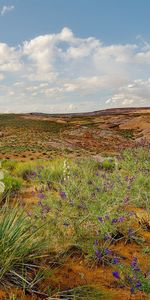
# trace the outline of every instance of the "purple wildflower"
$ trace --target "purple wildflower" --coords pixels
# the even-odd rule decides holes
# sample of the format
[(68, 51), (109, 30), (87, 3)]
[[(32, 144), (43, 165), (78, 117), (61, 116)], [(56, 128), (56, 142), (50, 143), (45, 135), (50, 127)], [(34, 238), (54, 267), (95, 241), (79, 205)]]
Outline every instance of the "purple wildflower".
[(137, 263), (138, 263), (137, 258), (138, 257), (134, 257), (131, 263), (131, 266), (135, 272), (140, 272), (141, 271)]
[(124, 222), (125, 221), (125, 217), (123, 216), (119, 218), (118, 221), (119, 222)]
[(113, 260), (113, 264), (115, 264), (115, 265), (119, 263), (119, 258), (118, 257), (114, 257)]
[(142, 270), (137, 266), (135, 266), (134, 269), (135, 272), (140, 272)]
[(95, 240), (94, 242), (94, 246), (98, 246), (98, 240)]
[(134, 257), (131, 263), (131, 266), (134, 267), (137, 265), (137, 257)]
[(120, 279), (120, 276), (118, 272), (117, 271), (113, 271), (115, 272), (112, 272), (112, 274), (116, 279)]
[(133, 231), (130, 227), (128, 231), (128, 236), (131, 237), (132, 237), (133, 233)]
[(109, 249), (107, 247), (105, 250), (105, 254), (108, 255), (109, 255), (113, 252)]
[(132, 211), (128, 214), (131, 216), (135, 215), (135, 213), (136, 212)]
[(36, 177), (37, 175), (37, 173), (36, 172), (32, 172), (31, 175), (31, 176)]
[(65, 192), (61, 191), (60, 193), (60, 197), (63, 199), (66, 199), (66, 195)]
[(132, 277), (128, 276), (127, 275), (127, 279), (130, 284), (134, 283), (133, 282), (133, 281)]
[(130, 291), (132, 295), (135, 291), (135, 288), (133, 287), (131, 287)]
[(39, 193), (38, 196), (39, 199), (44, 199), (45, 197), (46, 196), (42, 193)]
[(103, 222), (103, 218), (102, 217), (98, 217), (98, 221), (102, 223)]
[(112, 220), (112, 224), (114, 224), (118, 222), (118, 219), (117, 218), (113, 218)]
[(111, 239), (111, 235), (110, 237), (107, 233), (104, 237), (105, 242), (106, 241)]
[(146, 277), (149, 277), (150, 275), (150, 271), (146, 273)]
[(98, 250), (96, 250), (95, 253), (96, 257), (100, 260), (102, 259), (102, 252)]
[(127, 195), (124, 200), (124, 202), (126, 205), (129, 201), (129, 197)]
[(140, 289), (142, 285), (140, 281), (138, 281), (136, 285), (136, 288), (139, 289)]

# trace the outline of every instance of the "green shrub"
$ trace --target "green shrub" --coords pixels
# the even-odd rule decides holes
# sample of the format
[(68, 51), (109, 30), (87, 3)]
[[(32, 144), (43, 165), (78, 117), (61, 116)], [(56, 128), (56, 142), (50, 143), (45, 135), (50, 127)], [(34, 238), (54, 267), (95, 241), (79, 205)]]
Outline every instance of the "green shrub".
[(133, 130), (131, 129), (122, 129), (120, 132), (120, 133), (124, 138), (131, 139), (133, 138)]
[(102, 169), (109, 170), (113, 170), (115, 167), (115, 160), (113, 159), (108, 159), (110, 158), (106, 159), (100, 164), (102, 168)]
[(19, 285), (21, 280), (29, 284), (28, 278), (23, 278), (22, 273), (23, 269), (27, 269), (30, 264), (30, 268), (33, 262), (35, 264), (36, 259), (43, 256), (47, 248), (47, 244), (44, 237), (42, 228), (38, 228), (37, 226), (32, 227), (28, 216), (23, 210), (17, 207), (11, 208), (7, 205), (4, 205), (1, 210), (0, 219), (0, 281), (1, 283), (9, 281), (15, 283), (19, 282)]
[(10, 193), (15, 192), (21, 188), (23, 181), (22, 182), (21, 178), (17, 178), (8, 174), (5, 174), (3, 182), (4, 182), (5, 186), (5, 190), (10, 192), (12, 192)]

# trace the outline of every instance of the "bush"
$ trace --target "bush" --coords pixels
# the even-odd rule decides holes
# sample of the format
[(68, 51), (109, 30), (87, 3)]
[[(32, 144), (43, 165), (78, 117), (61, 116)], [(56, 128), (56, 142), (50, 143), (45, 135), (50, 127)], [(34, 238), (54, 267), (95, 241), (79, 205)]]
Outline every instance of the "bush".
[(35, 260), (43, 255), (45, 250), (47, 249), (47, 245), (44, 239), (43, 232), (42, 228), (32, 227), (28, 217), (23, 210), (17, 207), (13, 208), (9, 208), (8, 205), (4, 205), (1, 210), (0, 219), (0, 282), (2, 283), (6, 281), (15, 283), (19, 282), (20, 285), (20, 279), (27, 282), (29, 280), (23, 278), (22, 273), (22, 269), (27, 269), (30, 264), (31, 268), (33, 261), (35, 265)]
[(115, 160), (113, 159), (108, 159), (110, 158), (106, 159), (99, 165), (103, 168), (101, 169), (109, 170), (113, 170), (115, 167)]
[(12, 192), (10, 193), (15, 192), (21, 188), (23, 181), (22, 182), (21, 178), (17, 178), (8, 174), (6, 174), (3, 181), (5, 185), (5, 190), (10, 192)]

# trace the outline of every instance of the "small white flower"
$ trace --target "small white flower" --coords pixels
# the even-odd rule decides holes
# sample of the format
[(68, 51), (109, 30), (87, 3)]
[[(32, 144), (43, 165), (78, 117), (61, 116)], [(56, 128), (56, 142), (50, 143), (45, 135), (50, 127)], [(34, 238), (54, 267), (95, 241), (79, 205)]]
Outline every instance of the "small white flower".
[(1, 171), (2, 166), (1, 165), (1, 160), (0, 162), (0, 193), (3, 193), (5, 189), (5, 185), (1, 180), (5, 179), (4, 178), (4, 174), (2, 170)]
[(4, 174), (2, 170), (0, 170), (0, 180), (3, 180), (4, 178)]
[(70, 174), (70, 166), (67, 159), (65, 159), (63, 165), (63, 172), (64, 180), (65, 182), (68, 178), (69, 180)]
[(5, 184), (4, 183), (0, 181), (0, 193), (3, 193), (5, 189)]

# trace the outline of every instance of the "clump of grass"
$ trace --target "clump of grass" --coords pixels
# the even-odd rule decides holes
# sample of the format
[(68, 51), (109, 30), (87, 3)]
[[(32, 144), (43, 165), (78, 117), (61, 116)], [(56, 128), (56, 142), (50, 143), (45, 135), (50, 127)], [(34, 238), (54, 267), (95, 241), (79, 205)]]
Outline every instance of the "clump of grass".
[(150, 246), (145, 246), (143, 249), (143, 253), (146, 254), (150, 254)]
[(12, 172), (15, 168), (17, 164), (17, 161), (13, 160), (3, 160), (2, 163), (3, 168), (6, 170), (8, 170)]
[[(21, 177), (22, 179), (30, 181), (34, 180), (34, 182), (36, 182), (43, 181), (41, 182), (46, 183), (49, 181), (57, 181), (62, 177), (63, 171), (63, 160), (61, 159), (54, 159), (53, 161), (49, 160), (39, 160), (41, 159), (37, 160), (24, 162), (18, 162), (14, 167), (12, 172), (13, 176), (17, 177)], [(7, 165), (6, 166), (8, 169)]]
[(102, 161), (104, 162), (101, 162), (99, 166), (103, 169), (109, 171), (109, 170), (113, 170), (115, 167), (116, 166), (115, 159), (111, 158), (107, 158)]
[[(111, 298), (109, 297), (111, 296), (107, 293), (106, 295), (106, 292), (100, 291), (101, 290), (97, 288), (89, 285), (84, 285), (86, 286), (81, 286), (64, 291), (57, 294), (61, 299), (67, 299), (74, 300), (78, 299), (85, 300), (83, 299), (90, 300), (98, 300), (103, 299), (103, 300)], [(49, 300), (51, 299), (50, 297)]]
[(9, 191), (7, 192), (11, 193), (15, 192), (21, 189), (23, 182), (21, 178), (19, 178), (12, 176), (9, 174), (5, 174), (4, 181), (5, 187), (5, 191)]
[(131, 129), (123, 129), (118, 132), (125, 138), (128, 139), (132, 139), (133, 137), (133, 130)]
[[(2, 207), (0, 217), (0, 280), (1, 284), (5, 285), (7, 283), (13, 283), (19, 286), (25, 282), (28, 288), (32, 290), (34, 279), (31, 275), (32, 269), (36, 268), (36, 260), (44, 256), (47, 249), (47, 243), (44, 238), (43, 231), (41, 233), (41, 228), (37, 227), (38, 226), (32, 227), (28, 217), (23, 210), (17, 207), (10, 208), (7, 203)], [(30, 271), (26, 273), (26, 279), (22, 274), (22, 269)]]

